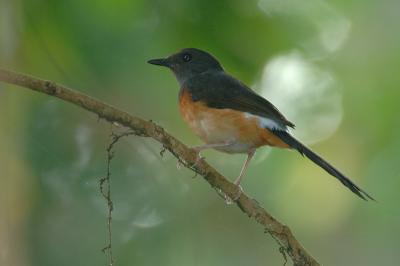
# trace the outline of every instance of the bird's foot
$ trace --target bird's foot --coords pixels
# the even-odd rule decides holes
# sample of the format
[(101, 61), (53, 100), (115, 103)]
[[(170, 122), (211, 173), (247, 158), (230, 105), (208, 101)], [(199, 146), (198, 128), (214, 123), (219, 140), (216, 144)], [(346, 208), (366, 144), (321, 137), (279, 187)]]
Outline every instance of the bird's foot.
[(199, 153), (198, 153), (196, 159), (196, 160), (193, 166), (197, 166), (197, 165), (206, 158), (203, 156)]
[[(201, 161), (205, 159), (205, 157), (201, 156), (200, 152), (202, 149), (202, 147), (200, 146), (194, 146), (196, 147), (191, 147), (197, 154), (195, 162), (190, 166), (193, 167), (194, 167), (198, 165)], [(181, 166), (185, 166), (185, 162), (184, 164), (181, 160), (178, 160), (176, 168), (179, 170), (183, 167)]]
[(243, 192), (244, 192), (242, 187), (238, 184), (235, 184), (237, 187), (238, 188), (237, 193), (233, 199), (231, 199), (235, 202), (239, 199)]
[(199, 163), (205, 159), (205, 157), (203, 157), (200, 153), (201, 149), (202, 151), (201, 147), (195, 146), (196, 147), (192, 147), (192, 148), (197, 154), (195, 162), (192, 166), (193, 167), (197, 166)]
[(240, 197), (242, 195), (243, 191), (242, 187), (239, 185), (237, 185), (238, 190), (237, 191), (236, 195), (232, 198), (229, 196), (224, 192), (220, 189), (217, 189), (218, 194), (222, 197), (227, 205), (230, 205), (237, 201)]

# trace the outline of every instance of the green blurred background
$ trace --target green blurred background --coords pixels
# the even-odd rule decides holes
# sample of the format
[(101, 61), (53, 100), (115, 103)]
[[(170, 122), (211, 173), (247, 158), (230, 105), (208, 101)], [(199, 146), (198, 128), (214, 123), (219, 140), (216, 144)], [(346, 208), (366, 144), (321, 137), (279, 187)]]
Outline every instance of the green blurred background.
[[(114, 1), (0, 0), (0, 67), (56, 81), (101, 99), (133, 114), (155, 121), (189, 145), (201, 143), (180, 119), (177, 106), (178, 85), (170, 71), (147, 64), (148, 59), (165, 56), (185, 47), (198, 47), (211, 52), (221, 60), (225, 69), (269, 98), (298, 127), (293, 133), (347, 174), (377, 199), (378, 203), (362, 201), (323, 171), (294, 152), (264, 148), (259, 151), (243, 183), (244, 190), (281, 221), (289, 225), (299, 240), (323, 265), (400, 265), (400, 213), (399, 209), (400, 163), (399, 72), (400, 66), (399, 1), (249, 0), (189, 1), (126, 0)], [(106, 172), (106, 152), (111, 126), (90, 113), (57, 99), (0, 83), (0, 265), (107, 265), (107, 259), (100, 251), (106, 242), (106, 203), (99, 193), (98, 180)], [(283, 265), (283, 259), (274, 240), (235, 207), (226, 205), (208, 184), (186, 169), (176, 169), (176, 159), (167, 153), (160, 158), (161, 145), (149, 139), (130, 137), (118, 142), (112, 168), (112, 189), (114, 204), (113, 240), (116, 265)], [(229, 178), (235, 179), (245, 156), (206, 151), (207, 160)]]

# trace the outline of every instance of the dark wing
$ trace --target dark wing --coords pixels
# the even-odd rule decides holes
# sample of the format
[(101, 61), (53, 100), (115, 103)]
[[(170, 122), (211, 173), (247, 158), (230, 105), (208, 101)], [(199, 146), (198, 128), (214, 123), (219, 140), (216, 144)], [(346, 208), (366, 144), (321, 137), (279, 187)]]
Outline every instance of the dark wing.
[(217, 72), (215, 73), (206, 73), (197, 76), (189, 80), (183, 85), (191, 92), (193, 100), (205, 102), (207, 106), (220, 109), (228, 108), (249, 113), (266, 118), (271, 119), (280, 125), (284, 127), (288, 126), (294, 128), (294, 124), (286, 119), (274, 105), (264, 98), (257, 94), (243, 83), (224, 72)]

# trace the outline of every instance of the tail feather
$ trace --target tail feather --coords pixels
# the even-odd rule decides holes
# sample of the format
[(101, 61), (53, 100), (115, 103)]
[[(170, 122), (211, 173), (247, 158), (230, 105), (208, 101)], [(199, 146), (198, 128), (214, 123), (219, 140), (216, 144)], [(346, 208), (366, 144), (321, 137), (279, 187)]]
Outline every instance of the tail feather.
[(305, 156), (322, 168), (327, 172), (336, 178), (345, 186), (358, 196), (364, 200), (376, 200), (359, 187), (348, 178), (339, 171), (337, 169), (327, 162), (317, 154), (308, 148), (288, 133), (288, 132), (280, 130), (273, 130), (272, 132), (277, 136), (283, 141), (291, 147), (297, 150), (301, 155)]

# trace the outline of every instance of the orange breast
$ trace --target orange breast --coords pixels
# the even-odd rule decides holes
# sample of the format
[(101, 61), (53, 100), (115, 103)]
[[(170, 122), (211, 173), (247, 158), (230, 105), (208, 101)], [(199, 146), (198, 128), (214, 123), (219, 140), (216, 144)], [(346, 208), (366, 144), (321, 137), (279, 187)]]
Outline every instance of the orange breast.
[(183, 90), (180, 96), (179, 101), (180, 111), (184, 119), (192, 130), (207, 144), (232, 142), (232, 147), (228, 147), (220, 150), (227, 152), (247, 152), (251, 149), (266, 145), (282, 147), (286, 148), (289, 146), (281, 140), (270, 131), (260, 126), (260, 120), (255, 116), (250, 116), (243, 112), (230, 109), (219, 109), (207, 107), (202, 101), (193, 102), (190, 94), (187, 90)]

